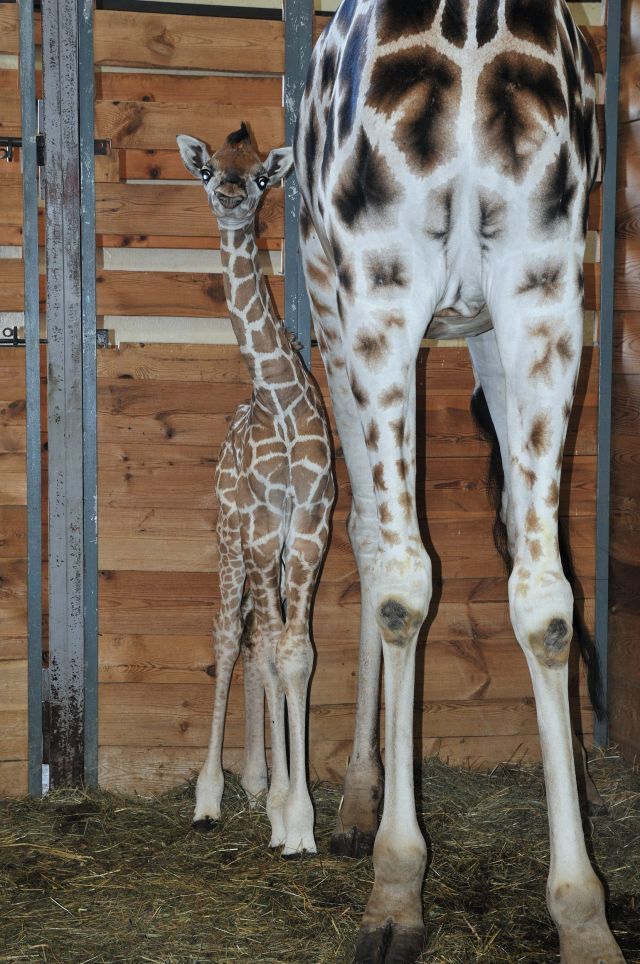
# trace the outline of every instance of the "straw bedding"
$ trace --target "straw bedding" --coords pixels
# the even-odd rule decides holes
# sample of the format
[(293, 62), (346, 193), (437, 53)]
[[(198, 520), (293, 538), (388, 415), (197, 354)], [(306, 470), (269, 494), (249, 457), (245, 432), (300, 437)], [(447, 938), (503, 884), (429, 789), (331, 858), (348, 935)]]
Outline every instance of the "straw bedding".
[[(222, 821), (213, 833), (204, 836), (191, 830), (193, 784), (155, 799), (132, 799), (105, 793), (56, 792), (41, 800), (0, 802), (0, 962), (180, 962), (350, 962), (358, 924), (372, 881), (371, 860), (347, 861), (330, 857), (327, 849), (341, 789), (324, 784), (314, 786), (319, 855), (287, 863), (268, 850), (268, 825), (264, 810), (250, 810), (237, 781), (228, 779)], [(429, 940), (422, 960), (450, 964), (515, 961), (533, 964), (558, 960), (556, 937), (545, 907), (544, 895), (548, 858), (547, 825), (541, 769), (537, 766), (506, 764), (489, 773), (449, 767), (434, 758), (426, 762), (417, 788), (421, 821), (428, 832), (430, 865), (423, 893)], [(609, 917), (628, 962), (640, 962), (640, 773), (610, 754), (594, 760), (591, 770), (611, 813), (587, 824), (590, 847), (609, 888)]]

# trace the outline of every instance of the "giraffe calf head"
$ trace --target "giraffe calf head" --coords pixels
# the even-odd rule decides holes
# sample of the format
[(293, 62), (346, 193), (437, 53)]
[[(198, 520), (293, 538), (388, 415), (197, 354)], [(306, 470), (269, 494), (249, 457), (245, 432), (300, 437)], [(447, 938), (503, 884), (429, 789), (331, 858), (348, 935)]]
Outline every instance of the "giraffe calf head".
[(289, 146), (272, 150), (264, 162), (260, 158), (253, 144), (249, 130), (243, 122), (238, 130), (229, 134), (220, 148), (212, 156), (204, 142), (188, 135), (182, 134), (176, 137), (181, 156), (188, 171), (202, 182), (207, 194), (209, 205), (216, 218), (227, 227), (238, 226), (252, 220), (265, 191), (286, 177), (293, 166), (293, 151)]

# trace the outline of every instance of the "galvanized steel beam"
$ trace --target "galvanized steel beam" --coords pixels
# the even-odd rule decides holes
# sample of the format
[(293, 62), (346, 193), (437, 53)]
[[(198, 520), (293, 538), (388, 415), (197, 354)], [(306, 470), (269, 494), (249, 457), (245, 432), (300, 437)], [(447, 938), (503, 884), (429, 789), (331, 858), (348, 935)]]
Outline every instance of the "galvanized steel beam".
[[(613, 359), (615, 254), (619, 95), (622, 0), (607, 0), (607, 49), (605, 87), (605, 161), (602, 183), (601, 280), (599, 397), (597, 438), (598, 442), (596, 510), (596, 536), (595, 629), (596, 643), (602, 671), (605, 699), (607, 704), (608, 651), (610, 511), (612, 381)], [(608, 721), (595, 719), (594, 739), (597, 745), (606, 746), (608, 739)]]
[(42, 790), (43, 735), (42, 714), (42, 509), (41, 488), (39, 278), (37, 157), (36, 143), (37, 127), (33, 9), (32, 0), (19, 0), (20, 41), (19, 71), (21, 99), (21, 147), (23, 190), (23, 243), (26, 391), (27, 507), (27, 601), (28, 667), (28, 792), (40, 796)]
[[(299, 249), (299, 224), (300, 193), (294, 173), (285, 182), (285, 226), (284, 249), (285, 284), (285, 325), (294, 332), (303, 347), (301, 353), (306, 365), (310, 369), (311, 325), (310, 309)], [(314, 9), (313, 0), (284, 0), (283, 13), (285, 24), (285, 72), (283, 86), (283, 98), (285, 113), (285, 138), (287, 144), (292, 145), (299, 105), (303, 93), (313, 46), (313, 21)]]
[(52, 787), (82, 784), (84, 777), (85, 688), (85, 619), (84, 524), (83, 351), (81, 165), (79, 114), (79, 12), (77, 0), (52, 0), (42, 5), (42, 44), (44, 100), (46, 241), (47, 381), (48, 388), (49, 528), (50, 742), (50, 775)]

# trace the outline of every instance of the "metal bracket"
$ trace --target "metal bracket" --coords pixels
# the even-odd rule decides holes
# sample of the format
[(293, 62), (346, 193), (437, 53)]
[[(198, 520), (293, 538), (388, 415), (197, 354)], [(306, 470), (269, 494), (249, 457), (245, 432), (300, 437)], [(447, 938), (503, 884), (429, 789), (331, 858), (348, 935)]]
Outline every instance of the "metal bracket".
[[(9, 326), (2, 329), (0, 340), (0, 348), (20, 347), (24, 347), (26, 343), (25, 338), (19, 337), (19, 330), (18, 326)], [(109, 329), (96, 329), (96, 344), (97, 348), (106, 348), (110, 347), (109, 336)], [(39, 338), (40, 344), (47, 344), (49, 339), (43, 338)]]
[[(19, 137), (0, 137), (0, 160), (5, 160), (12, 163), (15, 149), (22, 147), (22, 139)], [(94, 155), (100, 155), (105, 156), (110, 154), (112, 143), (110, 139), (94, 139)], [(45, 142), (44, 135), (38, 134), (36, 138), (37, 164), (40, 167), (44, 166), (45, 158)]]

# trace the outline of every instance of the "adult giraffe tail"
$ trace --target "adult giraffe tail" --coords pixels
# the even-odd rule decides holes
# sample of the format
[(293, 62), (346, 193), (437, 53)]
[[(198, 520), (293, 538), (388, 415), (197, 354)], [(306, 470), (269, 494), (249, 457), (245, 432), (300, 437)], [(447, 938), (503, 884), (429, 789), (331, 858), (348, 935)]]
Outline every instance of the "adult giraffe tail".
[[(508, 548), (507, 531), (501, 516), (502, 494), (504, 483), (504, 472), (498, 439), (482, 387), (478, 386), (472, 394), (470, 406), (472, 415), (483, 437), (490, 446), (490, 452), (486, 483), (489, 499), (496, 513), (493, 528), (494, 543), (498, 552), (504, 563), (507, 574), (511, 573), (512, 563)], [(580, 653), (587, 670), (587, 684), (590, 698), (594, 712), (600, 721), (606, 719), (607, 714), (599, 656), (593, 640), (579, 607), (574, 603), (573, 621)], [(567, 579), (574, 591), (577, 581), (574, 564), (567, 538), (562, 527), (558, 526), (559, 549), (562, 565)]]

